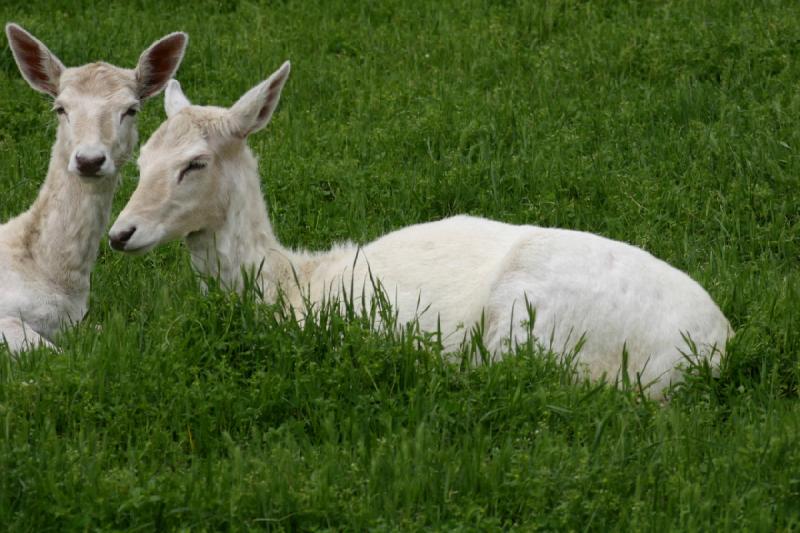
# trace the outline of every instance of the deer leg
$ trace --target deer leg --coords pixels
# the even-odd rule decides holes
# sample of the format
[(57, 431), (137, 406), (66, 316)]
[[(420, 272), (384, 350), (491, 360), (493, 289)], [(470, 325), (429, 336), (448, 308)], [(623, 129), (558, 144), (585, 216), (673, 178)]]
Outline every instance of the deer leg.
[(10, 317), (0, 318), (0, 344), (5, 343), (9, 348), (12, 354), (15, 354), (37, 346), (42, 345), (52, 348), (55, 346), (50, 342), (35, 331), (28, 325), (18, 318)]

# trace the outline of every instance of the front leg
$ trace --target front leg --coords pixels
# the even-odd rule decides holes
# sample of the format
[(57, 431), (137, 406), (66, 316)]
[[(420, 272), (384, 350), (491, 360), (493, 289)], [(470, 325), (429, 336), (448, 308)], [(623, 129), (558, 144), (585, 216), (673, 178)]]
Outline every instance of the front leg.
[(12, 317), (0, 318), (0, 345), (4, 342), (8, 345), (10, 352), (14, 354), (42, 345), (50, 348), (54, 348), (53, 344), (33, 330), (31, 326), (23, 322), (21, 319)]

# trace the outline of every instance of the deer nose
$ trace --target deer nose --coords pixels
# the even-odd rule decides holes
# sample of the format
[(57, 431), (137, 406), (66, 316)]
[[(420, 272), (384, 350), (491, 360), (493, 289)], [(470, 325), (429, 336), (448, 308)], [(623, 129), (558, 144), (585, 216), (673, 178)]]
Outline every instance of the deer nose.
[(109, 234), (109, 238), (110, 244), (112, 248), (119, 251), (123, 251), (127, 243), (136, 231), (136, 227), (135, 226), (123, 231), (113, 232)]
[(76, 155), (76, 165), (80, 174), (87, 177), (93, 177), (97, 175), (106, 159), (105, 155), (93, 156), (88, 156)]

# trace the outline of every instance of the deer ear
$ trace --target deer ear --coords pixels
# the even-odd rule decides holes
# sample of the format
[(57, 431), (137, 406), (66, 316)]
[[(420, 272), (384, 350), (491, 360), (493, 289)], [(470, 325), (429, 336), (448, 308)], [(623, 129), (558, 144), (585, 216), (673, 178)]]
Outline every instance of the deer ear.
[(60, 77), (65, 68), (59, 59), (41, 42), (17, 24), (8, 23), (5, 28), (11, 50), (22, 75), (32, 88), (55, 97), (58, 93)]
[(191, 104), (182, 91), (180, 83), (176, 80), (172, 78), (167, 85), (165, 92), (165, 100), (164, 98), (165, 112), (169, 118)]
[(168, 35), (151, 45), (140, 57), (135, 72), (138, 88), (139, 98), (143, 100), (159, 93), (176, 72), (183, 58), (188, 40), (188, 35), (182, 32), (177, 32)]
[(250, 90), (237, 101), (228, 111), (228, 121), (232, 132), (239, 137), (243, 138), (263, 128), (269, 121), (278, 103), (282, 89), (288, 78), (290, 71), (290, 62), (286, 61), (283, 65), (266, 80)]

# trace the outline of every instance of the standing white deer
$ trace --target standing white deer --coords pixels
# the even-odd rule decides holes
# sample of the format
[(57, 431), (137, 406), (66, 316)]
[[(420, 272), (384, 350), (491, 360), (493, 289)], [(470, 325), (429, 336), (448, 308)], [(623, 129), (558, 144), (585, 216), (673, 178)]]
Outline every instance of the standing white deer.
[(167, 87), (164, 101), (168, 118), (141, 149), (139, 185), (109, 233), (113, 249), (140, 254), (170, 240), (185, 238), (195, 268), (235, 289), (242, 289), (242, 269), (261, 269), (258, 281), (267, 300), (274, 300), (279, 286), (291, 305), (302, 312), (304, 295), (317, 302), (340, 287), (373, 290), (370, 278), (378, 279), (401, 323), (416, 319), (424, 330), (442, 332), (446, 349), (456, 348), (463, 339), (463, 331), (483, 319), (484, 343), (494, 356), (501, 356), (507, 342), (524, 342), (530, 332), (528, 305), (535, 309), (534, 337), (557, 351), (570, 352), (583, 343), (577, 356), (579, 365), (594, 378), (619, 372), (625, 349), (628, 353), (628, 372), (639, 374), (652, 396), (660, 396), (670, 383), (681, 379), (682, 352), (690, 353), (689, 342), (716, 366), (732, 329), (707, 292), (687, 275), (636, 247), (584, 232), (507, 224), (465, 215), (407, 227), (384, 236), (360, 249), (349, 243), (321, 253), (296, 252), (282, 247), (273, 233), (261, 191), (257, 163), (245, 139), (265, 126), (270, 119), (291, 69), (288, 62), (264, 82), (249, 91), (231, 108), (191, 106), (174, 79)]
[(87, 310), (91, 271), (96, 259), (99, 243), (109, 220), (113, 195), (118, 184), (119, 169), (129, 157), (137, 142), (136, 116), (142, 101), (160, 92), (176, 71), (182, 59), (187, 41), (186, 33), (173, 33), (152, 44), (141, 56), (135, 70), (124, 69), (102, 62), (68, 68), (42, 43), (18, 25), (9, 22), (5, 28), (11, 50), (22, 75), (33, 88), (54, 98), (53, 108), (59, 123), (46, 178), (34, 203), (28, 210), (0, 226), (0, 344), (5, 340), (13, 353), (38, 344), (50, 345), (54, 334), (62, 327), (82, 319)]

